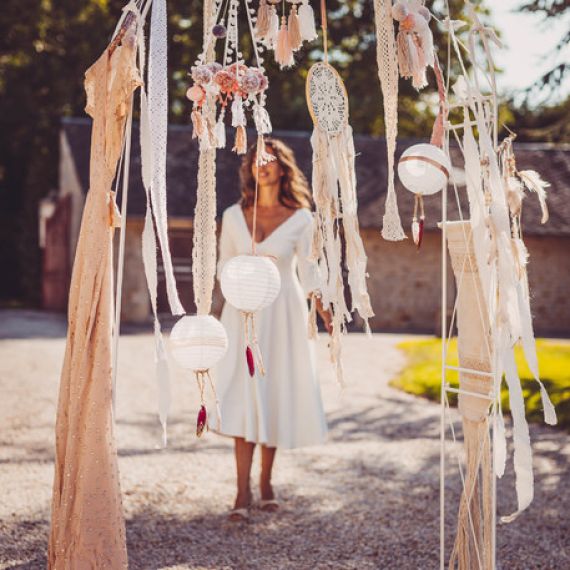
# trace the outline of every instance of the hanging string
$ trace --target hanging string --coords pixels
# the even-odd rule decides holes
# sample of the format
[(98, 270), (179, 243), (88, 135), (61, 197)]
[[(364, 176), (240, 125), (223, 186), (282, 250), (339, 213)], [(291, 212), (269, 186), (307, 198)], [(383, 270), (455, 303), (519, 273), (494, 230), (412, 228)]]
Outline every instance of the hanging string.
[(327, 17), (326, 4), (326, 0), (321, 0), (320, 9), (321, 7), (321, 25), (323, 33), (324, 62), (328, 64), (328, 32)]

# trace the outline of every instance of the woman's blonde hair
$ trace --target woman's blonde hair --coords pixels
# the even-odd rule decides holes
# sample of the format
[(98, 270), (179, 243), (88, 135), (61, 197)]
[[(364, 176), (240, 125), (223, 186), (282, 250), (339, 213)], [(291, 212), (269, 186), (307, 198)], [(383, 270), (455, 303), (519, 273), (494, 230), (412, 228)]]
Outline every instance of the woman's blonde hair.
[[(313, 202), (307, 180), (297, 164), (293, 150), (281, 140), (270, 138), (266, 138), (264, 142), (273, 152), (283, 171), (283, 175), (279, 195), (279, 202), (290, 209), (306, 208), (311, 209)], [(253, 164), (256, 158), (257, 145), (253, 144), (249, 149), (242, 161), (240, 172), (241, 194), (241, 204), (244, 209), (253, 206), (255, 195), (255, 181), (252, 171)]]

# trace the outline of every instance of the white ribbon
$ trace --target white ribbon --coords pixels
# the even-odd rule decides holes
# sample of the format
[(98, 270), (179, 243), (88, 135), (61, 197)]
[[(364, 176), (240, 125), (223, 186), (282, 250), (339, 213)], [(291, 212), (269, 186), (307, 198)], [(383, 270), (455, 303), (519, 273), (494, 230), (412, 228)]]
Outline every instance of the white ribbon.
[(168, 299), (172, 313), (178, 315), (183, 314), (184, 310), (178, 296), (169, 246), (167, 228), (166, 169), (168, 118), (167, 38), (167, 23), (166, 0), (154, 0), (152, 6), (149, 55), (148, 88), (148, 96), (150, 139), (152, 150), (152, 174), (150, 190), (150, 197), (159, 241), (162, 255)]

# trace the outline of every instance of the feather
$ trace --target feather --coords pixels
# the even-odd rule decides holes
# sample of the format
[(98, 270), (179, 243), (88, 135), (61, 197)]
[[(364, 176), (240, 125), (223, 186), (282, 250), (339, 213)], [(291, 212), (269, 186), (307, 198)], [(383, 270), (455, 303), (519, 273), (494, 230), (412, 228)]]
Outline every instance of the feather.
[(537, 172), (532, 170), (526, 170), (524, 171), (519, 171), (518, 173), (522, 181), (527, 188), (537, 194), (540, 203), (542, 214), (541, 223), (543, 224), (547, 222), (549, 218), (548, 208), (546, 202), (547, 197), (546, 188), (550, 186), (548, 182), (543, 180)]
[(522, 201), (524, 197), (524, 191), (522, 183), (515, 177), (508, 177), (506, 181), (506, 186), (507, 202), (512, 216), (517, 216), (521, 213)]

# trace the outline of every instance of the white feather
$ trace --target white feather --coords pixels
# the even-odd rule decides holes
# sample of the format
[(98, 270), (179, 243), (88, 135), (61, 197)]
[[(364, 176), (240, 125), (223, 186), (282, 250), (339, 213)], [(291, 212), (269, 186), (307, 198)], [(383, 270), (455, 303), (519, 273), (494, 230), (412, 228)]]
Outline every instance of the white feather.
[(537, 172), (532, 170), (519, 171), (519, 176), (526, 187), (537, 194), (540, 204), (542, 212), (542, 216), (541, 223), (543, 224), (547, 222), (549, 218), (548, 208), (546, 202), (547, 197), (546, 188), (550, 186), (548, 182), (543, 180)]

